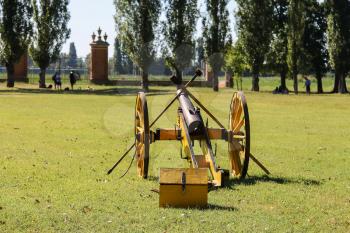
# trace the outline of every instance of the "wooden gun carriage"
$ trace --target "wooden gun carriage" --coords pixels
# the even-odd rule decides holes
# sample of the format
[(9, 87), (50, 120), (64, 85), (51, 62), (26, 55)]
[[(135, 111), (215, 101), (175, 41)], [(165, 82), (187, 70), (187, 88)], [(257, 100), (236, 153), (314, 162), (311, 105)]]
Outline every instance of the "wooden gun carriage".
[[(207, 205), (207, 200), (208, 186), (221, 187), (229, 180), (230, 173), (234, 178), (243, 179), (247, 174), (250, 157), (266, 172), (269, 173), (265, 167), (250, 154), (250, 127), (248, 107), (243, 92), (235, 92), (231, 100), (229, 118), (229, 124), (227, 129), (187, 88), (194, 79), (202, 74), (198, 70), (195, 76), (186, 85), (182, 85), (182, 81), (172, 76), (172, 81), (177, 85), (177, 93), (175, 97), (171, 102), (155, 120), (150, 125), (149, 121), (147, 101), (145, 93), (139, 92), (136, 99), (135, 112), (135, 144), (129, 149), (109, 172), (110, 174), (132, 148), (135, 148), (135, 156), (137, 167), (137, 172), (139, 176), (146, 179), (148, 176), (150, 145), (158, 141), (167, 140), (180, 141), (182, 146), (182, 151), (185, 156), (180, 156), (188, 161), (190, 169), (160, 169), (160, 206), (184, 207), (197, 206), (203, 207)], [(179, 106), (177, 113), (176, 128), (164, 128), (152, 130), (152, 127), (157, 121), (169, 108), (176, 100), (178, 100)], [(226, 140), (228, 147), (229, 169), (222, 169), (216, 162), (212, 144), (212, 140)], [(203, 120), (201, 111), (203, 111), (219, 126), (216, 128), (209, 127)], [(195, 140), (201, 149), (202, 154), (195, 154), (194, 151)], [(199, 106), (197, 107), (193, 106), (192, 100)]]

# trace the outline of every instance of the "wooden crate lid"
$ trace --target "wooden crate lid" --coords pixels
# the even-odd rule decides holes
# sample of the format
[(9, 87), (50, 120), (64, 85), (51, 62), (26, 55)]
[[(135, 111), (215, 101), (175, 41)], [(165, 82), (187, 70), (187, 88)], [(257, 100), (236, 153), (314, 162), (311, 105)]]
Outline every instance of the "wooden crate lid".
[(185, 173), (186, 177), (186, 185), (207, 185), (208, 183), (208, 169), (206, 168), (192, 168), (188, 169), (182, 168), (162, 168), (160, 169), (160, 173), (159, 180), (160, 184), (175, 184), (182, 185), (182, 176), (183, 172)]

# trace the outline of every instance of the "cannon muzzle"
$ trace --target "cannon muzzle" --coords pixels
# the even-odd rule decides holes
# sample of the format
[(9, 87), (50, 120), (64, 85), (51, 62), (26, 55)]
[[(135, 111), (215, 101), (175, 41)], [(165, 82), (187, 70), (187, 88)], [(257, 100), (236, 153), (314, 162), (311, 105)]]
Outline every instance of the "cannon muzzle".
[(202, 122), (201, 119), (199, 115), (199, 109), (195, 108), (189, 98), (187, 94), (183, 92), (181, 94), (182, 89), (178, 89), (177, 94), (181, 93), (180, 94), (178, 98), (184, 119), (189, 130), (189, 133), (192, 133), (198, 129), (202, 126)]

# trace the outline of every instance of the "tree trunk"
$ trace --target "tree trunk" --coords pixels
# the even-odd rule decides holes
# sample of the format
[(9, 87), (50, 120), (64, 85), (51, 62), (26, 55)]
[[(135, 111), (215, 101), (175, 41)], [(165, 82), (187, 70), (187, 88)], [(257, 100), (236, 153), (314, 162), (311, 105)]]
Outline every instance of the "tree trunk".
[(340, 78), (340, 73), (336, 68), (335, 73), (334, 86), (332, 92), (333, 93), (337, 93), (339, 92)]
[(253, 74), (252, 81), (252, 89), (250, 90), (254, 91), (259, 92), (259, 73), (254, 72)]
[(46, 74), (46, 69), (42, 69), (41, 67), (39, 77), (40, 77), (39, 82), (39, 88), (46, 88), (46, 82), (45, 78)]
[(142, 71), (142, 76), (141, 85), (144, 91), (147, 92), (149, 89), (148, 74), (148, 72)]
[(7, 73), (7, 87), (11, 88), (14, 87), (15, 80), (14, 79), (14, 64), (10, 63), (12, 64), (8, 64), (6, 65)]
[(180, 70), (176, 69), (176, 77), (180, 80), (181, 80), (182, 83), (182, 70)]
[(233, 76), (231, 72), (227, 72), (226, 71), (225, 76), (226, 87), (231, 88), (233, 88), (234, 87)]
[(286, 83), (286, 79), (287, 73), (285, 71), (281, 71), (283, 72), (280, 72), (280, 80), (281, 84), (279, 85), (281, 85), (281, 89), (283, 90), (287, 90)]
[(293, 74), (293, 84), (294, 92), (297, 96), (298, 92), (298, 76), (297, 72), (294, 71)]
[(219, 90), (219, 86), (218, 73), (217, 71), (213, 71), (213, 78), (212, 82), (213, 86), (213, 91), (218, 92)]
[(339, 81), (339, 93), (343, 93), (342, 94), (348, 93), (347, 87), (346, 84), (346, 74), (344, 73), (342, 73), (340, 78)]
[(322, 74), (318, 73), (316, 73), (317, 87), (317, 92), (318, 94), (322, 94), (323, 92), (322, 76)]

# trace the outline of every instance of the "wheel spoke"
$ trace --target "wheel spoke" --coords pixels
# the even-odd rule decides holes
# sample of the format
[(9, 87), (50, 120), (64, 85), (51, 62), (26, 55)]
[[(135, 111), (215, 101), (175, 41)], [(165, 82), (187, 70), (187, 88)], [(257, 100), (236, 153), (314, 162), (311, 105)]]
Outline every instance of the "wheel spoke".
[(144, 132), (144, 128), (140, 126), (137, 126), (136, 128), (138, 133), (143, 133)]
[(236, 109), (234, 116), (233, 126), (236, 126), (241, 118), (242, 118), (242, 111), (243, 109), (241, 104), (239, 104), (238, 109)]
[(244, 124), (245, 123), (245, 119), (244, 118), (242, 119), (241, 120), (235, 127), (233, 131), (235, 133), (239, 131), (240, 131), (240, 130)]

